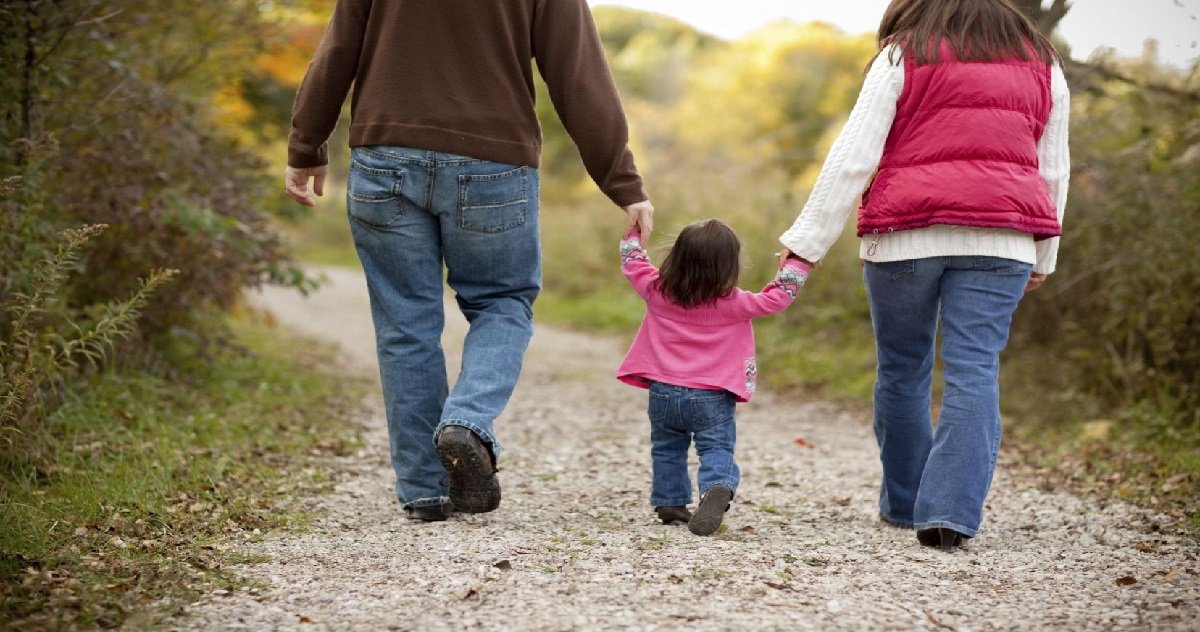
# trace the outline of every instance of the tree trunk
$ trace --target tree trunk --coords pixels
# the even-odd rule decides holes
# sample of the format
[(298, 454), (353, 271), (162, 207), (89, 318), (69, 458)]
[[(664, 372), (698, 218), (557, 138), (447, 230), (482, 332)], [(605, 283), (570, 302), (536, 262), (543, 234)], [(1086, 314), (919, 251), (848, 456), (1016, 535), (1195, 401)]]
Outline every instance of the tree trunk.
[[(38, 41), (34, 23), (37, 18), (37, 4), (30, 2), (22, 18), (24, 29), (25, 50), (21, 75), (21, 115), (21, 129), (19, 138), (29, 140), (33, 138), (34, 83), (37, 59), (37, 49)], [(25, 152), (18, 152), (18, 164), (24, 165), (25, 160)]]
[(1032, 19), (1040, 32), (1048, 37), (1054, 30), (1071, 7), (1067, 0), (1053, 0), (1050, 7), (1044, 9), (1042, 0), (1012, 0), (1014, 5)]

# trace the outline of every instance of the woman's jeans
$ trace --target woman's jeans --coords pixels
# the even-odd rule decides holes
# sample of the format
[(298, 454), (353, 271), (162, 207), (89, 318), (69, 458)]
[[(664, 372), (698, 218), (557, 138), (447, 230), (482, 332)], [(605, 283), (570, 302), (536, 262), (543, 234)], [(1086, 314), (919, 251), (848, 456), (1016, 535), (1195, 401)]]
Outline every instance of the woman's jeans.
[[(506, 165), (458, 155), (401, 147), (377, 146), (352, 149), (347, 198), (351, 230), (368, 284), (398, 498), (405, 508), (440, 504), (448, 500), (447, 475), (435, 452), (435, 434), (448, 424), (468, 427), (499, 456), (500, 448), (492, 424), (508, 402), (519, 375), (532, 330), (531, 307), (541, 286), (541, 257), (538, 230), (539, 173), (533, 167)], [(450, 390), (442, 347), (444, 275), (470, 328), (464, 342), (460, 376)]]
[(692, 488), (688, 465), (688, 451), (693, 438), (700, 461), (698, 476), (699, 487), (702, 497), (711, 487), (719, 485), (736, 492), (740, 479), (740, 470), (733, 457), (736, 438), (735, 409), (736, 399), (728, 391), (697, 389), (652, 382), (649, 391), (648, 415), (651, 423), (651, 447), (653, 466), (653, 478), (650, 502), (655, 507), (686, 506), (692, 502)]
[[(880, 499), (880, 517), (893, 524), (920, 529), (946, 527), (973, 538), (981, 522), (983, 506), (994, 472), (1001, 436), (998, 381), (999, 355), (1007, 342), (1012, 318), (1033, 266), (1012, 260), (979, 256), (950, 256), (881, 263), (865, 262), (864, 274), (877, 348), (877, 376), (874, 391), (874, 428), (881, 453), (883, 477)], [(940, 315), (945, 386), (936, 431), (931, 426), (931, 388), (935, 354), (934, 345)]]

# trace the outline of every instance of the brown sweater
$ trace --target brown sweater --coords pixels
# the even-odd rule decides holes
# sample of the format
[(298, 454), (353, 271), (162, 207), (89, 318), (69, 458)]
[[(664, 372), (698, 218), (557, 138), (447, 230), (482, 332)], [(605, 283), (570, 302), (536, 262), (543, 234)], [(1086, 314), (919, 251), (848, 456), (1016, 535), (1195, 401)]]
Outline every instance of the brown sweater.
[(294, 106), (288, 153), (289, 166), (301, 168), (327, 164), (327, 141), (335, 126), (344, 100), (353, 83), (350, 146), (397, 145), (453, 153), (508, 164), (538, 166), (542, 140), (536, 113), (532, 63), (535, 59), (562, 122), (578, 148), (587, 171), (613, 203), (623, 207), (647, 199), (628, 144), (628, 130), (621, 102), (606, 62), (601, 42), (585, 0), (337, 0), (330, 24), (300, 86)]

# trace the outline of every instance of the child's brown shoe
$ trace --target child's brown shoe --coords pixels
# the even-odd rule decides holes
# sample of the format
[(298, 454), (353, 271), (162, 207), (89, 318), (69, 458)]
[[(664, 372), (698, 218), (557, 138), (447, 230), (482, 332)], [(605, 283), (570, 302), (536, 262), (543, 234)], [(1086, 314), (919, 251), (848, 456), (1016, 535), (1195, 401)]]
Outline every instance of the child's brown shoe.
[(709, 489), (702, 499), (695, 513), (687, 524), (692, 534), (705, 536), (713, 534), (720, 527), (733, 495), (733, 491), (724, 486), (716, 485)]
[(666, 526), (677, 522), (688, 523), (693, 516), (686, 506), (666, 506), (664, 507), (655, 507), (655, 512), (657, 516)]

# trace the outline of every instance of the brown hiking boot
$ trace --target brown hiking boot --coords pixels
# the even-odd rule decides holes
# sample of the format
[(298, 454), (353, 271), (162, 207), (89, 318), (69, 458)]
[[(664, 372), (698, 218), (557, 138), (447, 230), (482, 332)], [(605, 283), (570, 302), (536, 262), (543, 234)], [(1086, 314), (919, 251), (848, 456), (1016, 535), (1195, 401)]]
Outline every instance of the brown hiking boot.
[(692, 513), (688, 510), (686, 506), (667, 506), (663, 507), (655, 507), (655, 512), (657, 516), (666, 526), (677, 522), (688, 523), (692, 517)]
[(713, 534), (720, 527), (725, 513), (728, 509), (733, 493), (728, 487), (717, 485), (709, 489), (702, 499), (695, 513), (688, 523), (688, 528), (693, 534), (705, 536)]
[(473, 431), (463, 426), (448, 425), (439, 433), (436, 448), (439, 459), (449, 474), (449, 497), (455, 511), (466, 513), (483, 513), (495, 510), (500, 504), (501, 492), (491, 452)]

